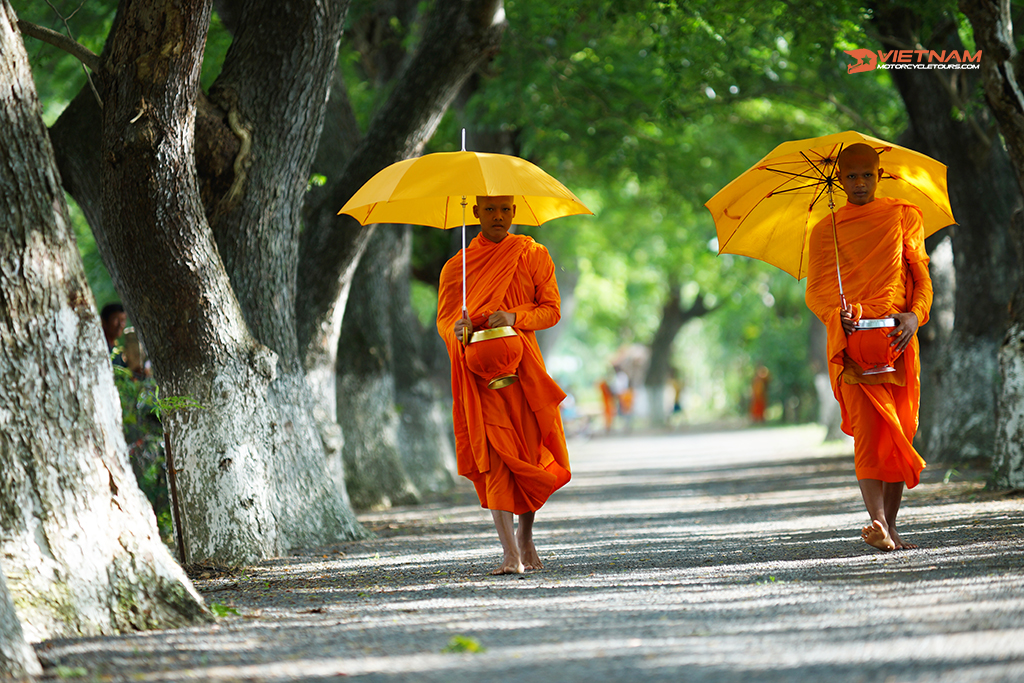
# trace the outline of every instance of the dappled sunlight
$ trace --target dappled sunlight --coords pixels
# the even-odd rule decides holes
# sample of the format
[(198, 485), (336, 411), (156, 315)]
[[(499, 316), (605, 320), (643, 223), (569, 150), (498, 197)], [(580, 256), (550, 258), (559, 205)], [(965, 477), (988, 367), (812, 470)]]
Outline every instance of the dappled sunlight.
[[(93, 662), (89, 671), (112, 671), (129, 663), (137, 681), (288, 681), (336, 677), (448, 682), (488, 680), (511, 670), (542, 681), (550, 671), (570, 666), (578, 678), (614, 682), (639, 675), (655, 680), (677, 680), (680, 666), (708, 680), (793, 680), (797, 678), (846, 680), (883, 679), (894, 672), (903, 680), (935, 680), (938, 672), (980, 673), (1024, 666), (1024, 521), (1017, 500), (951, 498), (941, 482), (926, 483), (901, 511), (901, 533), (923, 546), (919, 551), (880, 553), (858, 538), (865, 518), (851, 466), (849, 444), (823, 444), (815, 427), (668, 437), (597, 440), (577, 447), (575, 478), (538, 513), (535, 537), (545, 569), (516, 576), (489, 576), (501, 556), (489, 513), (474, 505), (434, 504), (368, 513), (361, 517), (380, 536), (321, 552), (307, 551), (196, 584), (208, 599), (238, 610), (215, 626), (168, 633), (51, 642), (44, 656), (51, 661)], [(482, 654), (444, 652), (454, 636), (469, 638), (487, 651)], [(627, 445), (644, 455), (625, 464), (620, 454)]]

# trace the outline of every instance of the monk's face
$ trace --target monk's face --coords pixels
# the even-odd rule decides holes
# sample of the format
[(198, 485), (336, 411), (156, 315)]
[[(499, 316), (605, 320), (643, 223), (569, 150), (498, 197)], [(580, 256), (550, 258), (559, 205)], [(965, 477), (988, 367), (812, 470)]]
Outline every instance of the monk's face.
[(876, 161), (867, 156), (852, 156), (839, 163), (839, 180), (848, 197), (849, 203), (857, 205), (864, 205), (873, 201), (881, 171)]
[(515, 215), (515, 206), (512, 196), (479, 196), (473, 209), (474, 215), (479, 219), (482, 233), (486, 239), (496, 243), (502, 241), (507, 235)]

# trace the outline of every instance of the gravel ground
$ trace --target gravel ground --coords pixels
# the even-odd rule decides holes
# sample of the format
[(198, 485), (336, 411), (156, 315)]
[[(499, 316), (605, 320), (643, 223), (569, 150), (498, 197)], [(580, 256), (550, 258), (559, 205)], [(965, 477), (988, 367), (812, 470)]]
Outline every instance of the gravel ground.
[(1024, 500), (985, 492), (971, 476), (957, 475), (945, 484), (943, 469), (927, 469), (921, 485), (906, 495), (900, 532), (922, 549), (881, 554), (859, 541), (859, 529), (866, 521), (852, 471), (850, 443), (822, 444), (819, 428), (798, 427), (665, 436), (614, 437), (570, 442), (574, 479), (537, 514), (536, 541), (546, 568), (520, 576), (490, 577), (501, 556), (489, 514), (479, 508), (470, 486), (462, 486), (445, 502), (362, 515), (376, 539), (307, 551), (226, 574), (201, 571), (194, 581), (209, 605), (229, 614), (210, 627), (50, 642), (36, 646), (49, 677), (120, 681), (463, 681), (742, 681), (917, 682), (1024, 681)]

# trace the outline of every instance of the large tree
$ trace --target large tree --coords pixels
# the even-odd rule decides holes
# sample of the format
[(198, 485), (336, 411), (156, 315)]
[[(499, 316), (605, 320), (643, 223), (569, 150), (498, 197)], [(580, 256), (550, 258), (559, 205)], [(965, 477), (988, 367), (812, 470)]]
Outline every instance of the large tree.
[[(923, 449), (927, 457), (954, 463), (966, 458), (990, 458), (997, 441), (998, 350), (1008, 325), (1007, 306), (1017, 283), (1017, 260), (1008, 234), (1012, 214), (1020, 207), (1021, 193), (1013, 179), (1012, 168), (989, 110), (971, 104), (980, 82), (978, 71), (958, 69), (894, 70), (890, 72), (905, 105), (910, 123), (902, 139), (906, 144), (947, 164), (951, 206), (959, 224), (949, 228), (956, 272), (954, 309), (955, 323), (951, 337), (933, 356), (932, 367), (927, 369), (934, 383), (932, 415), (924, 415)], [(953, 8), (939, 4), (923, 10), (891, 2), (874, 3), (872, 23), (884, 51), (926, 48), (940, 52), (965, 49)]]
[(67, 209), (23, 45), (10, 4), (0, 1), (0, 124), (6, 135), (0, 150), (0, 210), (6, 218), (0, 226), (0, 402), (0, 550), (4, 571), (27, 636), (33, 640), (60, 635), (110, 633), (131, 629), (182, 626), (208, 617), (199, 597), (160, 540), (154, 516), (129, 467), (110, 361), (71, 228)]
[[(974, 29), (974, 39), (983, 53), (982, 72), (987, 102), (999, 125), (1022, 194), (1024, 194), (1024, 78), (1021, 53), (1017, 47), (1013, 26), (1012, 6), (1009, 0), (960, 0), (959, 7), (968, 17)], [(1012, 223), (1013, 240), (1018, 259), (1015, 275), (1017, 288), (1009, 310), (1010, 322), (1000, 348), (1000, 369), (1002, 377), (993, 467), (994, 481), (1000, 487), (1024, 489), (1024, 220), (1018, 210)]]
[[(134, 323), (143, 336), (164, 392), (192, 395), (205, 409), (179, 413), (167, 425), (180, 479), (187, 558), (237, 564), (280, 553), (295, 546), (356, 537), (362, 532), (328, 473), (322, 434), (337, 438), (330, 412), (314, 420), (313, 407), (333, 398), (333, 366), (340, 320), (354, 268), (370, 230), (335, 217), (336, 211), (359, 185), (382, 166), (419, 151), (464, 78), (494, 51), (501, 29), (500, 4), (442, 0), (434, 3), (419, 46), (358, 144), (326, 174), (328, 185), (305, 206), (311, 166), (331, 94), (342, 125), (347, 111), (336, 77), (336, 56), (348, 2), (253, 2), (220, 2), (217, 10), (234, 37), (220, 74), (205, 97), (196, 92), (198, 65), (209, 8), (207, 3), (122, 3), (95, 76), (104, 106), (99, 120), (93, 95), (83, 90), (52, 131), (69, 189), (84, 209)], [(100, 146), (89, 130), (101, 130)], [(94, 180), (102, 168), (103, 186)]]

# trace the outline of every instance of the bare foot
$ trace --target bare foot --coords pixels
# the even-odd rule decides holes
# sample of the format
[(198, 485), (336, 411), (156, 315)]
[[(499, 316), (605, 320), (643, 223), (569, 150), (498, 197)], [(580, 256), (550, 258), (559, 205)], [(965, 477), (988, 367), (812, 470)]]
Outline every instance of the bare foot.
[(524, 565), (518, 557), (511, 557), (505, 556), (502, 565), (491, 571), (491, 575), (522, 574), (525, 570)]
[(909, 549), (915, 549), (919, 547), (918, 545), (903, 541), (893, 526), (890, 526), (889, 530), (890, 536), (894, 544), (896, 550)]
[(535, 547), (534, 543), (531, 541), (524, 547), (521, 543), (520, 548), (523, 564), (526, 570), (538, 570), (543, 568), (543, 564)]
[(863, 528), (861, 534), (864, 541), (870, 545), (884, 551), (890, 551), (896, 549), (896, 545), (890, 535), (887, 528), (878, 520), (874, 520), (871, 525)]

